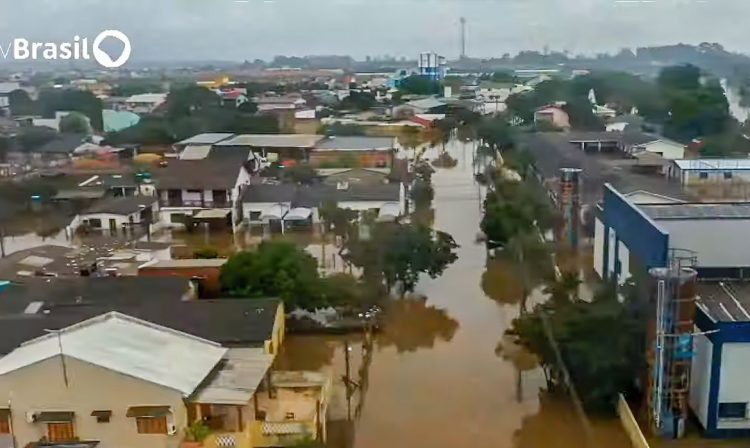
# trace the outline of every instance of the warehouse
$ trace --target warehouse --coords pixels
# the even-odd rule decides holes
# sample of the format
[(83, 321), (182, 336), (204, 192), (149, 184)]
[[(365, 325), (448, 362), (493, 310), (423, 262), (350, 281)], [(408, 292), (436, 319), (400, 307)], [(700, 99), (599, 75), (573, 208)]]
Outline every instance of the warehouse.
[(750, 435), (750, 383), (747, 379), (747, 373), (750, 369), (750, 287), (743, 284), (718, 283), (701, 285), (699, 289), (693, 340), (693, 351), (690, 380), (689, 406), (705, 431), (707, 437), (734, 437)]
[[(623, 283), (630, 277), (637, 277), (649, 268), (667, 266), (668, 262), (681, 260), (696, 268), (700, 279), (744, 279), (750, 277), (750, 238), (745, 237), (750, 226), (750, 203), (693, 203), (662, 197), (646, 203), (635, 201), (617, 191), (609, 184), (604, 185), (604, 201), (598, 207), (595, 223), (594, 258), (594, 270), (603, 278)], [(640, 191), (639, 197), (648, 197)]]

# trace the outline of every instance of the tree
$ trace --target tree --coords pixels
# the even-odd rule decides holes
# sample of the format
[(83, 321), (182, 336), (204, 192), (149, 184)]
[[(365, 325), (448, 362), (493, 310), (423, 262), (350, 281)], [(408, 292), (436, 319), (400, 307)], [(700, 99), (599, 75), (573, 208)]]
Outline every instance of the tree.
[(22, 130), (18, 138), (21, 148), (25, 151), (31, 151), (55, 139), (56, 134), (52, 129), (40, 128), (29, 128)]
[(371, 238), (366, 240), (350, 240), (347, 244), (346, 258), (355, 265), (363, 269), (365, 278), (377, 285), (385, 283), (386, 290), (390, 291), (395, 284), (400, 284), (403, 291), (414, 291), (419, 275), (423, 273), (435, 278), (457, 259), (454, 251), (458, 246), (450, 235), (444, 232), (432, 230), (424, 226), (389, 223), (377, 223), (373, 228)]
[(59, 125), (59, 129), (61, 133), (85, 134), (88, 135), (91, 131), (90, 126), (85, 116), (78, 112), (72, 112), (61, 118)]
[[(571, 375), (572, 382), (586, 409), (613, 413), (618, 394), (631, 389), (644, 364), (643, 355), (643, 339), (645, 334), (641, 317), (634, 312), (632, 305), (634, 297), (626, 297), (621, 303), (612, 285), (605, 285), (595, 296), (591, 302), (580, 300), (572, 294), (535, 306), (533, 310), (516, 318), (509, 333), (517, 336), (520, 343), (539, 357), (550, 387), (564, 386), (559, 358), (564, 362)], [(555, 349), (550, 338), (556, 340), (559, 353)]]
[(346, 97), (338, 104), (337, 108), (341, 110), (350, 110), (365, 111), (370, 109), (376, 105), (377, 101), (374, 95), (368, 92), (363, 92), (351, 91), (349, 95)]
[(205, 247), (195, 250), (193, 253), (193, 257), (197, 259), (214, 259), (219, 258), (219, 252), (216, 248), (210, 247)]
[(224, 291), (235, 297), (280, 297), (290, 311), (296, 307), (313, 309), (326, 304), (320, 292), (320, 280), (317, 270), (317, 262), (312, 256), (292, 243), (281, 241), (263, 241), (255, 252), (240, 252), (230, 257), (221, 269), (220, 282)]
[[(107, 134), (105, 142), (110, 145), (134, 144), (145, 145), (159, 145), (170, 144), (177, 141), (169, 123), (163, 118), (157, 117), (145, 116), (135, 125), (127, 128), (120, 131)], [(189, 132), (186, 128), (185, 133)]]
[(429, 207), (434, 197), (434, 190), (431, 183), (431, 178), (435, 171), (429, 164), (421, 159), (414, 164), (414, 181), (411, 188), (411, 197), (415, 204), (415, 207), (420, 209)]
[(256, 103), (252, 101), (248, 100), (240, 104), (238, 108), (237, 109), (241, 112), (250, 114), (254, 114), (258, 112), (258, 107)]
[(589, 100), (581, 97), (576, 97), (566, 103), (563, 107), (564, 111), (569, 115), (571, 127), (576, 130), (591, 131), (603, 131), (605, 127), (603, 120), (595, 115), (593, 112), (592, 106)]
[(693, 65), (688, 64), (684, 65), (667, 67), (662, 70), (658, 76), (657, 83), (662, 90), (697, 90), (700, 86), (700, 69)]
[(506, 248), (508, 254), (514, 262), (512, 265), (515, 273), (519, 279), (522, 287), (521, 294), (520, 308), (522, 313), (526, 313), (526, 303), (531, 291), (533, 284), (549, 272), (550, 265), (550, 255), (541, 241), (538, 234), (533, 230), (523, 230), (509, 238)]
[(495, 189), (487, 194), (485, 201), (485, 214), (480, 225), (491, 246), (502, 246), (515, 236), (537, 227), (543, 231), (551, 225), (551, 212), (548, 203), (543, 200), (536, 190), (526, 183), (500, 179), (495, 185)]
[(317, 176), (317, 172), (308, 163), (300, 163), (288, 167), (284, 167), (281, 172), (283, 180), (297, 184), (310, 184)]
[(118, 81), (117, 85), (113, 88), (111, 94), (112, 96), (127, 97), (139, 94), (152, 93), (161, 93), (165, 91), (163, 84), (160, 79), (125, 79)]
[(92, 92), (78, 90), (58, 89), (44, 89), (40, 92), (39, 101), (41, 114), (48, 118), (53, 118), (56, 112), (65, 111), (74, 111), (82, 113), (88, 117), (91, 125), (94, 129), (99, 131), (103, 129), (102, 106), (102, 102)]
[(332, 201), (325, 201), (322, 205), (319, 211), (321, 217), (326, 227), (326, 231), (333, 231), (338, 237), (347, 238), (351, 235), (355, 228), (355, 224), (359, 216), (357, 211), (346, 208), (339, 208), (336, 202)]
[(478, 136), (486, 146), (493, 150), (496, 154), (502, 150), (512, 148), (514, 144), (513, 131), (505, 118), (501, 116), (487, 119), (481, 121), (478, 128)]
[(412, 75), (400, 81), (397, 88), (404, 93), (419, 95), (434, 95), (440, 93), (440, 84), (436, 81), (424, 76), (418, 75)]
[(39, 105), (31, 99), (27, 92), (20, 89), (12, 91), (8, 96), (8, 99), (11, 111), (14, 116), (37, 115), (41, 112), (38, 109)]

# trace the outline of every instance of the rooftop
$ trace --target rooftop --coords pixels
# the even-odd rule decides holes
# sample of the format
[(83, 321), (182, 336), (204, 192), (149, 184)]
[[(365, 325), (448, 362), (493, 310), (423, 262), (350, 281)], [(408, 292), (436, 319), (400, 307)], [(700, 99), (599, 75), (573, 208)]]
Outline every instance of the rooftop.
[(141, 268), (167, 269), (180, 268), (190, 268), (213, 267), (221, 267), (227, 262), (227, 258), (215, 258), (213, 259), (184, 259), (162, 260), (155, 260), (141, 266)]
[(431, 109), (444, 106), (446, 105), (446, 103), (437, 99), (438, 98), (429, 97), (431, 98), (426, 98), (410, 101), (406, 103), (406, 105), (421, 109)]
[(698, 170), (702, 171), (719, 170), (750, 170), (750, 158), (744, 158), (740, 159), (688, 159), (674, 160), (674, 162), (681, 170)]
[(52, 140), (42, 145), (31, 150), (30, 152), (37, 153), (42, 153), (73, 154), (75, 149), (81, 146), (84, 142), (85, 136), (77, 134), (61, 134)]
[(700, 282), (698, 285), (698, 296), (697, 305), (706, 313), (708, 317), (717, 322), (750, 322), (750, 285), (743, 282), (729, 282), (707, 283)]
[(234, 136), (236, 134), (228, 133), (202, 133), (176, 143), (174, 145), (208, 145), (215, 144), (228, 139)]
[(236, 137), (218, 143), (217, 146), (247, 146), (261, 148), (312, 148), (325, 137), (321, 135), (307, 134), (246, 134), (234, 136)]
[(639, 205), (639, 208), (651, 218), (657, 220), (682, 219), (750, 219), (750, 203), (674, 203), (672, 204), (659, 204)]
[(155, 183), (160, 189), (210, 189), (225, 190), (233, 188), (236, 183), (243, 165), (247, 160), (246, 154), (238, 154), (234, 157), (230, 156), (213, 158), (210, 157), (202, 160), (169, 160), (167, 166), (156, 168), (152, 171), (152, 176)]
[(9, 373), (60, 354), (60, 343), (64, 346), (66, 356), (178, 391), (187, 397), (196, 389), (222, 358), (227, 350), (218, 344), (116, 312), (110, 312), (61, 329), (56, 334), (49, 334), (27, 341), (0, 360), (0, 375)]
[(378, 137), (356, 136), (345, 136), (337, 137), (333, 136), (327, 138), (316, 145), (314, 150), (339, 150), (343, 151), (360, 150), (366, 151), (371, 150), (380, 150), (389, 151), (394, 149), (396, 145), (396, 139), (392, 137)]
[(238, 346), (261, 346), (271, 337), (279, 304), (279, 299), (190, 299), (187, 280), (176, 277), (124, 277), (35, 278), (12, 284), (0, 294), (0, 353), (7, 353), (24, 341), (44, 334), (44, 329), (58, 329), (110, 311), (116, 311), (170, 328), (223, 344)]
[(395, 182), (390, 184), (377, 184), (361, 185), (351, 184), (345, 189), (339, 189), (335, 186), (324, 184), (316, 184), (305, 186), (298, 186), (287, 184), (278, 184), (252, 185), (244, 189), (241, 200), (245, 203), (282, 203), (291, 202), (296, 207), (316, 207), (327, 201), (344, 202), (360, 201), (387, 202), (400, 202), (401, 186)]
[(241, 405), (245, 405), (250, 401), (269, 370), (274, 359), (273, 355), (265, 353), (263, 348), (233, 348), (229, 349), (217, 367), (198, 389), (190, 401), (195, 403)]
[(166, 93), (144, 93), (142, 94), (137, 94), (129, 97), (124, 101), (131, 103), (160, 103), (166, 101), (167, 95)]
[(95, 203), (82, 214), (103, 214), (128, 215), (139, 212), (145, 208), (153, 205), (158, 202), (158, 198), (154, 196), (141, 196), (112, 197), (103, 199)]

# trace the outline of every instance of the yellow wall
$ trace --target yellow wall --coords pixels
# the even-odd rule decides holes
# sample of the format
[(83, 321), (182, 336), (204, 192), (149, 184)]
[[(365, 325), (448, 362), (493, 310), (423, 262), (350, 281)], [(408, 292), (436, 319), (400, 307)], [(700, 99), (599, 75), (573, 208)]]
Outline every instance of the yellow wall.
[[(182, 396), (179, 392), (71, 358), (66, 356), (66, 367), (68, 379), (68, 388), (64, 383), (60, 357), (56, 356), (25, 368), (0, 376), (0, 404), (10, 403), (13, 429), (19, 447), (45, 437), (47, 428), (45, 423), (27, 423), (26, 412), (53, 411), (74, 411), (76, 434), (80, 440), (99, 440), (102, 447), (135, 448), (176, 448), (182, 439), (187, 418)], [(138, 434), (135, 419), (126, 417), (128, 406), (170, 406), (173, 414), (168, 419), (168, 424), (173, 422), (177, 428), (177, 435), (160, 435)], [(112, 410), (110, 423), (99, 423), (90, 415), (93, 410)]]
[(285, 310), (282, 302), (280, 302), (277, 311), (274, 324), (272, 339), (265, 342), (264, 346), (267, 353), (272, 354), (277, 354), (284, 340), (285, 334)]

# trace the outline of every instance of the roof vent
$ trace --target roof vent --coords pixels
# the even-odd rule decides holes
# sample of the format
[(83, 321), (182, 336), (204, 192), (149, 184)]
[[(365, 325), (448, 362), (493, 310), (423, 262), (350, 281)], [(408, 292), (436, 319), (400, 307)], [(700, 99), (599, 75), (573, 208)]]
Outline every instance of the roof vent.
[(348, 190), (349, 188), (349, 182), (343, 181), (345, 182), (337, 182), (337, 184), (336, 186), (337, 190)]
[(40, 310), (44, 304), (44, 302), (40, 301), (35, 301), (30, 303), (29, 303), (24, 310), (24, 314), (37, 314)]

